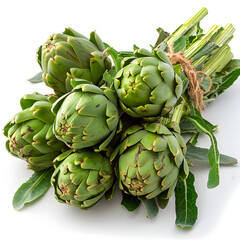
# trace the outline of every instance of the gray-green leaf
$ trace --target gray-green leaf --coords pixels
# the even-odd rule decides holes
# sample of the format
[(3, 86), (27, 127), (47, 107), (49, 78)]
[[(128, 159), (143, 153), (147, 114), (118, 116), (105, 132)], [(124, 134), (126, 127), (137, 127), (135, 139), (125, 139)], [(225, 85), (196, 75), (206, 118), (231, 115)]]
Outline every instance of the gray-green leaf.
[(180, 227), (183, 228), (192, 228), (195, 223), (197, 219), (198, 213), (198, 209), (196, 205), (196, 200), (198, 196), (196, 192), (194, 187), (194, 183), (195, 179), (193, 174), (190, 171), (187, 179), (183, 181), (180, 177), (177, 184), (177, 185), (175, 189), (175, 201), (176, 219), (175, 224)]
[(143, 204), (145, 209), (146, 215), (147, 217), (151, 219), (155, 217), (158, 213), (159, 210), (156, 202), (155, 199), (148, 199), (140, 197), (139, 198)]
[(158, 28), (157, 31), (159, 35), (154, 47), (158, 47), (158, 45), (164, 41), (169, 35), (169, 33), (165, 32), (162, 28)]
[(216, 44), (212, 42), (211, 42), (207, 44), (196, 53), (193, 57), (194, 60), (196, 60), (202, 57), (203, 56), (207, 56), (211, 54), (215, 49), (219, 48), (220, 47)]
[(219, 166), (220, 156), (217, 145), (217, 141), (211, 130), (209, 126), (202, 117), (198, 116), (191, 116), (189, 115), (185, 117), (190, 120), (195, 126), (199, 132), (206, 134), (209, 136), (211, 143), (210, 149), (209, 149), (208, 153), (209, 163), (211, 168), (210, 169), (208, 179), (208, 188), (213, 188), (219, 185)]
[(187, 40), (186, 36), (182, 36), (180, 37), (175, 41), (174, 42), (173, 49), (174, 47), (174, 52), (184, 51), (186, 48)]
[(53, 168), (52, 168), (42, 171), (34, 172), (27, 182), (23, 183), (18, 189), (15, 194), (12, 203), (15, 210), (19, 210), (23, 208), (25, 204), (35, 201), (37, 199), (47, 192), (51, 185), (50, 182), (51, 177), (53, 172)]
[(129, 211), (133, 211), (140, 205), (141, 201), (136, 197), (135, 196), (126, 194), (122, 191), (122, 199), (121, 204)]
[(30, 82), (33, 83), (38, 83), (43, 82), (42, 76), (42, 72), (40, 72), (38, 73), (31, 78), (27, 80)]
[(207, 93), (204, 97), (204, 101), (205, 103), (213, 101), (221, 94), (230, 87), (231, 87), (233, 83), (237, 80), (240, 75), (240, 60), (234, 59), (227, 64), (227, 65), (220, 73), (216, 73), (213, 77), (212, 75), (212, 80), (213, 84), (211, 89), (209, 93)]
[[(196, 161), (207, 162), (209, 161), (208, 157), (208, 153), (209, 149), (197, 147), (193, 145), (188, 143), (187, 145), (187, 149), (186, 158), (189, 162)], [(237, 159), (223, 154), (220, 154), (220, 164), (225, 165), (231, 165), (236, 164), (238, 163)]]

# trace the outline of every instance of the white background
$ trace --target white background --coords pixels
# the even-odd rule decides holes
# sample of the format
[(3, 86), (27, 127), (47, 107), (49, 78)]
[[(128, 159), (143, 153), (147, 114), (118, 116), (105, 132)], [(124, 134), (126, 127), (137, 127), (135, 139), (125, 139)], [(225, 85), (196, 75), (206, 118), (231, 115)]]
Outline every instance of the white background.
[[(207, 30), (212, 24), (224, 25), (230, 21), (236, 28), (235, 37), (230, 45), (236, 58), (240, 58), (240, 24), (239, 9), (234, 0), (220, 1), (151, 1), (132, 1), (128, 0), (114, 1), (60, 1), (0, 1), (0, 46), (1, 90), (0, 99), (1, 109), (0, 128), (20, 110), (19, 100), (23, 95), (36, 91), (43, 94), (51, 93), (51, 89), (47, 88), (43, 84), (33, 85), (26, 81), (40, 70), (35, 58), (36, 49), (47, 39), (50, 34), (63, 31), (65, 27), (70, 26), (88, 37), (91, 30), (96, 30), (103, 40), (119, 50), (132, 50), (133, 43), (142, 47), (149, 48), (149, 44), (154, 44), (157, 37), (156, 28), (161, 27), (167, 31), (171, 32), (203, 6), (208, 7), (209, 13), (202, 22), (202, 27)], [(33, 173), (26, 169), (26, 163), (8, 154), (4, 147), (6, 138), (1, 135), (0, 140), (1, 155), (0, 180), (0, 215), (3, 222), (0, 226), (0, 236), (9, 239), (19, 238), (24, 239), (95, 239), (167, 239), (171, 238), (188, 239), (200, 238), (209, 239), (216, 239), (220, 237), (231, 237), (239, 235), (240, 195), (240, 171), (239, 166), (221, 167), (221, 179), (220, 186), (211, 190), (207, 189), (208, 165), (196, 165), (192, 170), (196, 177), (196, 189), (199, 196), (197, 202), (199, 213), (199, 218), (193, 229), (185, 231), (175, 227), (174, 197), (172, 197), (167, 208), (159, 212), (158, 216), (152, 220), (146, 219), (143, 207), (132, 213), (127, 212), (124, 207), (120, 205), (121, 199), (119, 191), (109, 203), (103, 200), (91, 209), (87, 211), (61, 204), (55, 200), (52, 188), (48, 191), (46, 195), (34, 204), (30, 205), (18, 212), (14, 210), (11, 204), (12, 198), (18, 187)], [(219, 130), (216, 134), (218, 141), (220, 152), (240, 159), (240, 145), (239, 141), (240, 131), (240, 80), (234, 86), (223, 94), (203, 112), (204, 117), (214, 124), (219, 124)], [(209, 147), (209, 141), (207, 137), (202, 137), (199, 146)]]

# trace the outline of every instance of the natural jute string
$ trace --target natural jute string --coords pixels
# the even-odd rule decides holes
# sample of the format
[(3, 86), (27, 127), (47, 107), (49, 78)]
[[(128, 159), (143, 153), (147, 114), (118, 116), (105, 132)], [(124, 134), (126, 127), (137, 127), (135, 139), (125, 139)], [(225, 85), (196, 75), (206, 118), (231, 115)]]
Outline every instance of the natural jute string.
[[(212, 85), (212, 81), (210, 77), (206, 74), (204, 72), (195, 70), (193, 66), (191, 65), (192, 61), (192, 59), (189, 60), (185, 58), (182, 51), (174, 53), (173, 44), (172, 42), (168, 47), (168, 53), (166, 53), (172, 64), (173, 65), (180, 64), (185, 74), (189, 81), (189, 94), (192, 98), (197, 109), (201, 112), (205, 108), (203, 100), (203, 95), (210, 91)], [(197, 75), (202, 74), (208, 77), (210, 84), (209, 88), (205, 91), (201, 89), (200, 84), (200, 83), (203, 79), (203, 77), (199, 78)]]

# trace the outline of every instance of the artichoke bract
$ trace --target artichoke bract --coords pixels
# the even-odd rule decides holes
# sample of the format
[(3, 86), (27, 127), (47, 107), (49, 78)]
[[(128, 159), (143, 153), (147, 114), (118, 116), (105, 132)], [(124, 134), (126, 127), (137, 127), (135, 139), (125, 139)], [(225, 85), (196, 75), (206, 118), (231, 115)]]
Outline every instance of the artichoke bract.
[(85, 79), (95, 84), (98, 84), (106, 70), (111, 68), (111, 62), (107, 55), (104, 51), (105, 47), (102, 41), (96, 33), (92, 32), (89, 39), (70, 28), (66, 28), (64, 32), (56, 34), (50, 36), (46, 43), (41, 46), (38, 51), (38, 60), (43, 72), (43, 80), (47, 86), (51, 87), (58, 96), (60, 96), (72, 90), (71, 81), (71, 76), (82, 79)]
[(72, 153), (72, 151), (68, 151), (59, 156), (55, 161), (60, 163), (53, 173), (51, 182), (55, 192), (56, 199), (60, 202), (79, 207), (82, 209), (87, 209), (91, 207), (97, 203), (112, 186), (114, 182), (114, 173), (111, 165), (109, 159), (103, 156), (99, 153), (88, 151), (82, 151)]
[(185, 158), (186, 148), (185, 141), (179, 133), (175, 131), (171, 131), (165, 126), (159, 123), (154, 123), (146, 124), (139, 125), (135, 125), (131, 127), (123, 134), (122, 141), (119, 148), (118, 164), (119, 184), (120, 188), (127, 193), (139, 197), (144, 197), (150, 200), (160, 194), (164, 194), (165, 198), (169, 198), (172, 194), (175, 188), (179, 176), (183, 179), (187, 178), (189, 170), (187, 162)]
[(183, 89), (183, 84), (181, 78), (175, 73), (172, 65), (165, 53), (160, 50), (155, 51), (151, 53), (144, 49), (139, 49), (135, 51), (135, 57), (130, 57), (123, 59), (123, 68), (115, 75), (114, 84), (122, 109), (128, 114), (133, 117), (139, 118), (148, 117), (164, 116), (173, 109), (178, 99), (181, 97)]
[(115, 134), (116, 133), (119, 121), (119, 117), (116, 99), (113, 90), (109, 89), (102, 90), (102, 89), (86, 81), (78, 81), (78, 85), (74, 88), (72, 92), (66, 94), (57, 100), (54, 104), (53, 111), (56, 116), (54, 127), (54, 133), (58, 139), (65, 142), (69, 148), (80, 149), (94, 146), (100, 150), (104, 150), (112, 139)]
[(49, 95), (49, 96), (42, 95), (38, 93), (31, 94), (27, 94), (20, 100), (20, 104), (22, 108), (22, 111), (15, 115), (15, 117), (5, 126), (4, 130), (4, 134), (8, 137), (8, 141), (6, 142), (6, 146), (9, 152), (13, 155), (27, 161), (29, 164), (29, 168), (36, 171), (46, 169), (53, 166), (53, 161), (63, 150), (67, 149), (66, 145), (62, 142), (56, 139), (53, 133), (53, 124), (55, 116), (51, 111), (52, 103), (57, 99), (56, 96)]

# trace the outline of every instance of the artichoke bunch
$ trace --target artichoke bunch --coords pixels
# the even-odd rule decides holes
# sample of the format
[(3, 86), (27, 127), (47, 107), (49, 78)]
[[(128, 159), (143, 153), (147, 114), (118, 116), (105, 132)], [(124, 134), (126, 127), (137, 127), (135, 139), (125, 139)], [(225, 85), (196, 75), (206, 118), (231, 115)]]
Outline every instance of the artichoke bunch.
[[(15, 155), (28, 161), (31, 169), (39, 170), (54, 166), (55, 169), (51, 180), (58, 200), (85, 209), (95, 204), (116, 183), (115, 174), (119, 179), (119, 187), (127, 194), (148, 199), (154, 198), (161, 194), (166, 194), (166, 199), (171, 196), (175, 188), (179, 175), (184, 179), (188, 176), (188, 166), (185, 159), (186, 145), (180, 133), (162, 124), (160, 120), (163, 116), (170, 119), (176, 104), (183, 94), (183, 83), (181, 78), (175, 71), (166, 54), (161, 49), (156, 49), (151, 52), (145, 49), (136, 49), (133, 54), (122, 59), (121, 70), (112, 66), (104, 44), (95, 32), (91, 33), (89, 39), (69, 27), (64, 32), (52, 35), (38, 50), (38, 61), (42, 69), (42, 78), (45, 84), (53, 89), (55, 102), (40, 102), (41, 98), (48, 100), (46, 96), (36, 94), (37, 97), (28, 99), (32, 105), (21, 103), (28, 108), (21, 114), (23, 119), (17, 116), (13, 119), (14, 127), (4, 129), (9, 139), (8, 149)], [(52, 150), (49, 146), (53, 141), (56, 149)], [(32, 120), (36, 115), (40, 119)], [(138, 126), (132, 123), (138, 121)], [(153, 120), (151, 124), (144, 123)], [(38, 98), (38, 102), (33, 101)], [(40, 153), (45, 155), (40, 157)]]
[[(180, 134), (163, 125), (160, 120), (163, 116), (170, 119), (177, 102), (183, 94), (183, 83), (181, 78), (175, 71), (170, 61), (165, 53), (159, 49), (150, 52), (145, 49), (136, 49), (133, 54), (122, 59), (121, 69), (113, 68), (104, 44), (95, 32), (91, 33), (89, 39), (69, 27), (64, 32), (51, 35), (47, 41), (39, 48), (37, 58), (42, 70), (42, 80), (47, 86), (52, 88), (54, 92), (50, 97), (55, 100), (50, 103), (49, 97), (39, 94), (27, 95), (26, 100), (21, 100), (23, 111), (15, 116), (10, 124), (5, 128), (5, 132), (9, 139), (7, 145), (10, 152), (28, 162), (31, 169), (40, 170), (53, 167), (55, 169), (51, 181), (58, 201), (86, 209), (97, 203), (110, 188), (113, 192), (118, 180), (120, 189), (129, 195), (150, 199), (167, 192), (166, 199), (172, 195), (179, 176), (185, 179), (188, 174), (188, 166), (185, 159), (186, 146)], [(145, 121), (152, 121), (150, 125), (146, 125)]]
[[(208, 184), (209, 188), (219, 185), (219, 154), (216, 140), (213, 134), (217, 127), (202, 118), (189, 92), (189, 87), (192, 83), (180, 61), (174, 63), (170, 55), (177, 54), (188, 64), (193, 64), (196, 69), (191, 66), (193, 76), (210, 74), (207, 78), (196, 79), (196, 89), (206, 93), (202, 100), (206, 103), (212, 101), (225, 90), (222, 86), (230, 86), (240, 73), (239, 60), (232, 60), (232, 53), (222, 56), (222, 49), (231, 39), (232, 26), (227, 24), (227, 30), (216, 26), (208, 34), (203, 34), (198, 22), (206, 15), (207, 10), (203, 9), (196, 15), (170, 35), (160, 29), (158, 41), (151, 51), (134, 46), (134, 51), (119, 52), (103, 42), (95, 32), (91, 33), (89, 39), (71, 28), (67, 28), (61, 33), (52, 34), (37, 50), (37, 60), (41, 68), (41, 73), (36, 75), (31, 82), (43, 82), (52, 90), (51, 94), (44, 95), (39, 93), (27, 94), (20, 101), (21, 109), (4, 128), (4, 134), (7, 138), (6, 147), (11, 154), (26, 161), (29, 169), (35, 171), (33, 178), (28, 181), (30, 186), (34, 181), (44, 182), (36, 184), (40, 189), (51, 185), (59, 202), (85, 209), (91, 208), (105, 196), (109, 201), (113, 196), (118, 185), (123, 197), (122, 204), (130, 211), (135, 210), (141, 202), (144, 206), (148, 217), (155, 217), (159, 207), (164, 208), (175, 191), (179, 213), (186, 213), (181, 223), (189, 220), (188, 209), (181, 209), (185, 206), (195, 213), (191, 215), (194, 219), (196, 211), (196, 196), (193, 184), (195, 179), (190, 171), (193, 158), (208, 159), (211, 167)], [(200, 133), (210, 136), (211, 148), (202, 150), (194, 146)], [(19, 192), (14, 202), (18, 202), (18, 196), (31, 193), (30, 189), (23, 190), (24, 186)], [(191, 135), (190, 140), (186, 143), (183, 137), (184, 132)], [(46, 191), (41, 189), (38, 197)], [(208, 86), (212, 76), (212, 85)], [(228, 163), (234, 161), (227, 159)]]

